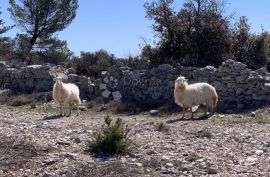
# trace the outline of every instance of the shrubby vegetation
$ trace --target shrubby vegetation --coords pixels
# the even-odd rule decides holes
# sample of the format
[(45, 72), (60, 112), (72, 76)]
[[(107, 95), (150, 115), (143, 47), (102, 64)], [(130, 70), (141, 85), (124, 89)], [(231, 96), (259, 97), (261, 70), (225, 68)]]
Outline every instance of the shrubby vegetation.
[(269, 33), (263, 30), (260, 34), (254, 34), (250, 32), (250, 26), (249, 26), (247, 17), (240, 17), (232, 27), (232, 20), (230, 16), (225, 16), (224, 9), (226, 4), (221, 0), (192, 0), (186, 1), (180, 11), (175, 11), (172, 7), (175, 0), (159, 0), (151, 2), (146, 2), (145, 5), (146, 12), (149, 19), (154, 21), (153, 28), (158, 38), (160, 39), (157, 46), (153, 47), (149, 45), (145, 45), (142, 52), (143, 57), (150, 60), (153, 67), (162, 63), (169, 63), (173, 64), (178, 63), (185, 65), (203, 67), (207, 65), (219, 66), (226, 59), (231, 58), (244, 63), (254, 69), (264, 66), (269, 62), (269, 54), (270, 37)]
[(14, 60), (23, 62), (26, 64), (37, 64), (47, 62), (75, 68), (78, 74), (90, 76), (96, 78), (100, 76), (101, 71), (120, 62), (134, 69), (147, 69), (164, 63), (168, 63), (174, 65), (178, 63), (185, 66), (192, 66), (203, 67), (207, 65), (211, 65), (217, 67), (226, 59), (233, 59), (247, 64), (250, 68), (255, 69), (265, 66), (269, 69), (270, 67), (269, 59), (270, 53), (270, 33), (262, 28), (261, 32), (256, 34), (251, 32), (249, 23), (247, 18), (244, 15), (235, 21), (232, 16), (225, 15), (226, 4), (224, 0), (186, 0), (182, 7), (178, 10), (174, 9), (175, 0), (152, 0), (145, 3), (146, 17), (153, 22), (152, 27), (155, 33), (156, 44), (152, 45), (148, 43), (143, 44), (140, 56), (130, 56), (126, 58), (117, 58), (113, 55), (102, 49), (95, 52), (81, 52), (81, 56), (74, 56), (72, 52), (68, 49), (66, 41), (59, 40), (54, 34), (58, 31), (65, 29), (72, 21), (75, 17), (78, 6), (78, 0), (58, 1), (54, 0), (49, 2), (42, 0), (35, 4), (34, 1), (19, 1), (11, 0), (9, 10), (16, 25), (21, 28), (22, 33), (17, 34), (16, 38), (4, 37), (2, 35), (14, 26), (4, 26), (4, 22), (0, 17), (0, 59), (9, 62)]
[(128, 151), (131, 145), (131, 141), (127, 137), (128, 132), (129, 133), (130, 129), (128, 129), (123, 120), (119, 118), (114, 122), (116, 123), (112, 123), (112, 119), (107, 116), (104, 120), (105, 123), (101, 129), (95, 133), (95, 139), (88, 144), (88, 148), (90, 152), (97, 153), (118, 154), (124, 153)]
[(81, 53), (80, 57), (75, 57), (71, 60), (69, 62), (67, 65), (68, 67), (72, 67), (76, 69), (77, 73), (77, 74), (89, 76), (96, 78), (100, 77), (101, 72), (108, 69), (108, 67), (112, 66), (118, 63), (120, 63), (124, 64), (124, 65), (134, 69), (147, 69), (149, 66), (149, 62), (140, 58), (141, 57), (134, 57), (130, 56), (127, 58), (117, 58), (112, 54), (109, 53), (105, 50), (101, 49), (101, 50), (92, 53), (90, 52), (81, 52)]
[[(4, 22), (3, 19), (0, 19), (0, 59), (5, 58), (11, 58), (12, 53), (12, 49), (11, 49), (13, 45), (10, 42), (10, 38), (6, 37), (3, 37), (2, 35), (13, 27), (14, 26), (4, 26)], [(0, 16), (2, 14), (1, 10), (0, 12)]]
[(270, 34), (262, 29), (261, 33), (256, 35), (251, 33), (250, 31), (250, 27), (248, 24), (248, 19), (245, 17), (240, 17), (240, 18), (236, 23), (234, 28), (232, 32), (233, 39), (232, 48), (232, 55), (235, 60), (245, 63), (251, 68), (253, 69), (257, 69), (269, 63), (270, 49)]
[(69, 66), (71, 66), (75, 68), (78, 74), (86, 75), (89, 76), (96, 77), (100, 76), (101, 72), (105, 70), (116, 63), (116, 59), (114, 55), (110, 54), (106, 51), (101, 49), (102, 50), (97, 51), (93, 53), (87, 52), (81, 52), (81, 56), (80, 57), (76, 57), (70, 62)]

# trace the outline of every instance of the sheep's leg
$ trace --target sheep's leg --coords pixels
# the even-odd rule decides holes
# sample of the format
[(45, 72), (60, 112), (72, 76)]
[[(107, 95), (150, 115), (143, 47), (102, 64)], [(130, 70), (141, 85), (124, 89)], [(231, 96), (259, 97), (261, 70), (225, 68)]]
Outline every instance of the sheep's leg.
[(60, 104), (60, 116), (63, 116), (63, 104)]
[(63, 108), (61, 104), (60, 107), (60, 116), (63, 116)]
[(192, 107), (190, 107), (191, 117), (191, 119), (194, 119), (194, 114), (192, 110)]
[(204, 111), (204, 116), (208, 115), (207, 114), (207, 112), (209, 108), (207, 105)]
[(210, 114), (213, 115), (214, 115), (214, 107), (215, 106), (211, 105), (210, 110)]
[(70, 104), (68, 105), (69, 113), (67, 116), (68, 118), (71, 114), (71, 112), (72, 106)]
[(66, 116), (70, 117), (71, 115), (71, 107), (69, 107), (69, 114)]
[(183, 109), (182, 115), (183, 114), (181, 119), (184, 119), (185, 117), (185, 108), (184, 105), (182, 109)]
[(77, 105), (77, 116), (79, 116), (79, 105)]
[(63, 116), (66, 116), (66, 106), (63, 106)]
[(64, 109), (65, 107), (64, 112), (64, 116), (69, 116), (69, 114), (67, 114), (67, 112), (69, 108), (68, 104), (65, 104), (65, 105)]

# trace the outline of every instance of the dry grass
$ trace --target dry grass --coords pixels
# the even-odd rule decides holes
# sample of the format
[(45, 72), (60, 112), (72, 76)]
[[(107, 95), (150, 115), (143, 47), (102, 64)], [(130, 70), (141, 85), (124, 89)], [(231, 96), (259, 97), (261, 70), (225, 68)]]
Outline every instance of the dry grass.
[(32, 104), (36, 104), (38, 102), (37, 99), (37, 93), (25, 94), (14, 93), (14, 92), (8, 89), (4, 90), (1, 90), (0, 93), (0, 105), (17, 106), (22, 106)]
[(1, 90), (0, 93), (0, 102), (1, 106), (3, 104), (5, 104), (9, 101), (14, 98), (15, 95), (14, 92), (8, 89), (4, 90)]
[(118, 160), (116, 161), (105, 161), (100, 163), (103, 163), (98, 165), (94, 164), (84, 164), (78, 163), (69, 169), (65, 175), (67, 177), (89, 176), (102, 177), (106, 176), (115, 177), (134, 177), (141, 176), (139, 170), (128, 166), (127, 165), (122, 163)]
[(9, 98), (11, 99), (7, 102), (8, 105), (13, 106), (22, 106), (30, 104), (33, 104), (37, 102), (36, 97), (36, 95), (34, 94), (24, 94), (16, 96), (15, 95)]
[(270, 117), (269, 115), (265, 115), (262, 114), (258, 115), (254, 116), (256, 117), (251, 117), (248, 115), (242, 115), (244, 116), (238, 115), (228, 115), (223, 118), (213, 119), (216, 123), (224, 123), (241, 124), (251, 123), (256, 124), (270, 124)]

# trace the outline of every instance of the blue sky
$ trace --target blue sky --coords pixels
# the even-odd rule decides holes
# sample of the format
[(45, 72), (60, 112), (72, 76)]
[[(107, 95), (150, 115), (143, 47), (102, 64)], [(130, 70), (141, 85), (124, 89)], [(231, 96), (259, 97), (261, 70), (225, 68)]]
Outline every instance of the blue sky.
[[(68, 46), (76, 55), (80, 55), (80, 51), (86, 51), (93, 52), (102, 48), (118, 57), (127, 57), (130, 55), (137, 56), (140, 52), (139, 44), (143, 42), (142, 38), (151, 43), (154, 38), (154, 34), (151, 28), (151, 21), (145, 18), (145, 9), (142, 7), (146, 0), (79, 0), (79, 7), (76, 17), (70, 26), (68, 26), (65, 30), (58, 33), (59, 38), (68, 42)], [(235, 13), (235, 17), (237, 18), (241, 16), (247, 16), (253, 32), (261, 32), (261, 25), (263, 25), (265, 30), (270, 31), (270, 13), (269, 9), (270, 5), (270, 0), (262, 0), (258, 1), (252, 0), (227, 0), (228, 4), (226, 7), (226, 14)], [(9, 25), (13, 24), (9, 14), (6, 10), (8, 6), (8, 0), (1, 0), (0, 6), (2, 13), (0, 17), (2, 19)], [(18, 29), (12, 29), (5, 35), (13, 37), (18, 31)], [(178, 10), (184, 2), (184, 0), (176, 0), (175, 8)]]

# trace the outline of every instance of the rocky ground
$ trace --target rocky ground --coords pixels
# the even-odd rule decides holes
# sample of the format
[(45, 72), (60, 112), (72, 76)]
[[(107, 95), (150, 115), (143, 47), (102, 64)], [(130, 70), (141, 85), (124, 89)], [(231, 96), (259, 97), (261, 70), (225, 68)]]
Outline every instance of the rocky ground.
[[(65, 176), (69, 177), (86, 176), (139, 176), (157, 177), (162, 176), (229, 176), (270, 176), (270, 109), (266, 108), (252, 113), (222, 115), (218, 114), (207, 120), (176, 120), (181, 114), (161, 114), (153, 116), (148, 113), (142, 113), (135, 115), (115, 114), (108, 111), (98, 112), (94, 109), (83, 111), (79, 117), (62, 117), (56, 116), (56, 109), (48, 110), (42, 105), (31, 110), (29, 106), (17, 107), (0, 106), (0, 176), (39, 176), (46, 177)], [(104, 117), (109, 114), (112, 119), (120, 117), (125, 120), (131, 129), (129, 137), (135, 144), (130, 154), (126, 155), (110, 157), (106, 156), (101, 158), (95, 157), (86, 151), (86, 143), (93, 138), (93, 133), (102, 126)], [(157, 131), (155, 125), (161, 121), (165, 122), (169, 131)]]

